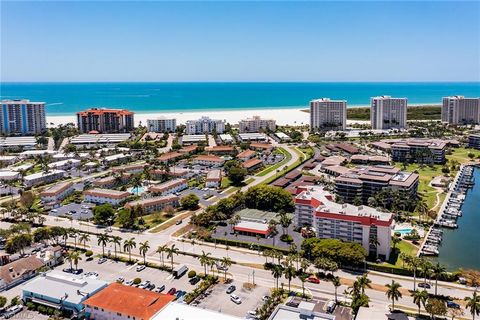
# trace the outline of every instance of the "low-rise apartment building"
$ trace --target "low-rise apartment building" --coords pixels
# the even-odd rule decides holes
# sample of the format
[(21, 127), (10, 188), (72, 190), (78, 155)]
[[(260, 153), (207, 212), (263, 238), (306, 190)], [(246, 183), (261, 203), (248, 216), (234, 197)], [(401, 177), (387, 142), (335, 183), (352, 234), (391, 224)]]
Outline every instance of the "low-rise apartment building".
[(168, 177), (187, 177), (192, 174), (190, 170), (182, 168), (174, 167), (169, 167), (169, 169), (168, 170), (160, 169), (156, 169), (150, 170), (150, 174), (152, 179), (157, 180), (163, 180), (167, 178)]
[(128, 193), (130, 192), (107, 189), (94, 188), (83, 192), (84, 197), (86, 202), (91, 202), (97, 204), (110, 204), (114, 206), (118, 205), (124, 201), (132, 194)]
[(445, 155), (447, 144), (445, 141), (434, 139), (426, 139), (412, 138), (410, 139), (405, 139), (399, 140), (391, 145), (391, 152), (392, 160), (396, 162), (415, 162), (443, 164), (446, 160)]
[(179, 197), (171, 194), (167, 195), (158, 197), (147, 198), (140, 200), (128, 202), (124, 207), (132, 209), (138, 206), (142, 208), (145, 214), (148, 214), (154, 212), (160, 211), (168, 207), (177, 207), (179, 204)]
[(244, 151), (239, 153), (236, 157), (242, 161), (246, 161), (251, 158), (255, 156), (255, 151), (247, 149), (247, 150)]
[(236, 153), (236, 149), (232, 146), (228, 146), (224, 145), (226, 146), (217, 146), (207, 147), (206, 150), (208, 153), (216, 155), (232, 155)]
[(150, 192), (155, 195), (162, 195), (162, 196), (179, 192), (188, 188), (188, 181), (185, 179), (174, 179), (160, 184), (151, 186), (149, 189)]
[(6, 264), (0, 267), (0, 291), (6, 290), (19, 284), (37, 275), (39, 269), (43, 267), (46, 264), (42, 260), (33, 255), (32, 256), (24, 257)]
[(249, 148), (253, 150), (262, 151), (272, 151), (274, 147), (271, 144), (267, 143), (250, 143)]
[(218, 167), (223, 165), (225, 161), (223, 158), (217, 156), (211, 155), (200, 155), (193, 158), (192, 163), (192, 164), (196, 165), (200, 165), (212, 167)]
[(39, 185), (45, 183), (49, 183), (53, 182), (62, 178), (67, 174), (64, 170), (51, 170), (48, 172), (40, 172), (25, 176), (24, 179), (24, 184), (27, 188), (28, 187)]
[(402, 191), (412, 197), (416, 197), (419, 181), (419, 175), (415, 173), (405, 172), (393, 166), (385, 165), (378, 165), (374, 166), (367, 166), (350, 169), (346, 172), (335, 178), (335, 192), (344, 202), (353, 203), (356, 198), (361, 199), (362, 203), (367, 204), (369, 198), (374, 196), (376, 193), (385, 188), (389, 188), (398, 191)]
[(63, 160), (55, 162), (48, 164), (49, 169), (68, 170), (72, 168), (77, 168), (81, 165), (81, 161), (77, 159), (66, 159), (68, 160)]
[(144, 169), (144, 168), (148, 166), (148, 164), (134, 164), (130, 165), (122, 166), (112, 168), (112, 172), (117, 173), (124, 173), (122, 172), (134, 174), (142, 173)]
[(249, 172), (255, 171), (263, 166), (263, 161), (260, 159), (256, 158), (252, 158), (242, 163), (242, 166)]
[(169, 152), (161, 155), (156, 159), (162, 163), (165, 163), (174, 162), (183, 157), (183, 154), (178, 152)]
[(296, 227), (301, 227), (308, 226), (313, 227), (318, 238), (327, 239), (331, 238), (340, 240), (360, 243), (368, 253), (373, 254), (384, 260), (389, 260), (391, 235), (394, 223), (393, 214), (386, 212), (382, 212), (367, 206), (356, 206), (349, 204), (339, 204), (334, 201), (334, 196), (320, 186), (312, 186), (308, 187), (298, 187), (295, 199), (295, 215), (294, 219)]
[(21, 175), (20, 172), (16, 171), (4, 170), (6, 171), (0, 171), (0, 181), (11, 181), (20, 179)]
[(208, 188), (218, 188), (221, 186), (222, 176), (222, 171), (219, 169), (216, 169), (208, 171), (205, 181), (205, 186)]
[(54, 204), (61, 202), (64, 199), (74, 191), (73, 184), (72, 182), (62, 182), (64, 183), (59, 183), (51, 187), (46, 189), (40, 193), (41, 201), (45, 204), (51, 203)]

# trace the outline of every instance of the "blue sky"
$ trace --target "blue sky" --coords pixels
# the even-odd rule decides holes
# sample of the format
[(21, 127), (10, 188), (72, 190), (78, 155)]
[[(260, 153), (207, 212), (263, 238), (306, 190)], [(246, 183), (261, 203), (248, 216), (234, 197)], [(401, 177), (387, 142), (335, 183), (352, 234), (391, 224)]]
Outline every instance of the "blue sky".
[(1, 81), (480, 81), (480, 2), (468, 2), (427, 1), (417, 2), (360, 2), (106, 2), (12, 2), (1, 1)]

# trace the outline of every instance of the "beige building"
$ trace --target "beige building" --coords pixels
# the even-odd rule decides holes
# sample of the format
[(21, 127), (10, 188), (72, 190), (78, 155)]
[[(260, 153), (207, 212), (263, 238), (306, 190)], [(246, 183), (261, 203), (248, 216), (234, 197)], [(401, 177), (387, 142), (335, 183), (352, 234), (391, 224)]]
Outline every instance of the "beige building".
[(480, 123), (480, 98), (466, 98), (463, 96), (452, 96), (448, 97), (444, 97), (442, 103), (442, 121), (451, 124), (476, 124)]
[(323, 98), (310, 101), (310, 130), (314, 132), (316, 131), (329, 130), (346, 130), (346, 112), (347, 102), (344, 100), (332, 100), (328, 98)]
[(389, 96), (379, 96), (377, 97), (372, 97), (371, 100), (370, 116), (372, 129), (388, 129), (395, 128), (400, 129), (406, 127), (407, 115), (407, 98), (393, 98)]
[(144, 199), (135, 201), (128, 202), (124, 207), (132, 209), (139, 205), (143, 209), (146, 214), (153, 212), (160, 211), (170, 206), (173, 207), (177, 207), (179, 204), (179, 197), (171, 194), (170, 195), (148, 198)]
[(276, 129), (276, 121), (272, 119), (263, 119), (259, 116), (254, 116), (251, 118), (249, 118), (239, 121), (239, 132), (241, 133), (245, 133), (258, 132), (261, 130), (268, 130), (274, 132)]

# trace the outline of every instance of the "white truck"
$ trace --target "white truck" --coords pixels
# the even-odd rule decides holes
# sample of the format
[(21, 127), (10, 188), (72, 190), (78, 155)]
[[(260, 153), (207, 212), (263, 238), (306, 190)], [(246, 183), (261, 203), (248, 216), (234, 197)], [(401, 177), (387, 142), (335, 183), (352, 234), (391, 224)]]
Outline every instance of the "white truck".
[(188, 267), (185, 265), (181, 265), (179, 266), (173, 270), (173, 274), (175, 278), (179, 278), (183, 276), (188, 270)]

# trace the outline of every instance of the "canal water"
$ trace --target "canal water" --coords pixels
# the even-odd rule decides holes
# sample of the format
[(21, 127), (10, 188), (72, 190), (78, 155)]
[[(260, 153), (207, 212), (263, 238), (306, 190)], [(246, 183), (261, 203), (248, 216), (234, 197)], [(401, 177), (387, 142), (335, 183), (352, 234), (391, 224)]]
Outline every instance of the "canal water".
[(461, 267), (465, 269), (470, 268), (480, 270), (480, 168), (476, 167), (474, 170), (474, 178), (475, 184), (472, 189), (468, 190), (467, 196), (461, 209), (463, 214), (457, 221), (458, 229), (443, 229), (444, 231), (442, 244), (439, 248), (439, 256), (435, 259), (447, 267), (448, 270), (455, 270)]

